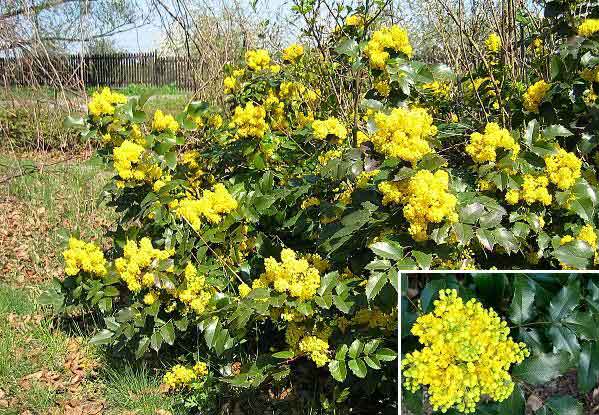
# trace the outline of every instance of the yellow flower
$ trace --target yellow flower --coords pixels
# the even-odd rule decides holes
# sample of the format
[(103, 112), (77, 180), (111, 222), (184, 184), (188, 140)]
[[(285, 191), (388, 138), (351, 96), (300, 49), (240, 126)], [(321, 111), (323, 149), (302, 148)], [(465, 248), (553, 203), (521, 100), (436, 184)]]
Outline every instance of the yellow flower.
[(150, 291), (144, 296), (143, 301), (146, 305), (151, 305), (155, 303), (155, 302), (158, 298), (158, 294), (154, 291)]
[(99, 276), (105, 275), (107, 271), (106, 266), (106, 260), (103, 253), (98, 246), (92, 243), (87, 243), (76, 238), (73, 237), (69, 238), (68, 247), (62, 254), (65, 260), (65, 273), (70, 276), (73, 276), (82, 271)]
[(565, 190), (573, 186), (576, 181), (581, 175), (581, 170), (582, 162), (574, 153), (568, 152), (563, 149), (559, 148), (556, 154), (545, 157), (546, 170), (552, 183), (556, 184), (559, 189)]
[(426, 387), (433, 410), (444, 412), (452, 408), (465, 413), (475, 413), (476, 405), (484, 395), (495, 401), (502, 402), (513, 393), (514, 383), (509, 373), (509, 369), (512, 364), (519, 364), (530, 354), (524, 343), (515, 343), (509, 336), (510, 331), (505, 322), (491, 309), (486, 309), (474, 298), (465, 303), (457, 294), (457, 290), (441, 290), (433, 312), (420, 316), (412, 328), (412, 333), (424, 347), (420, 350), (407, 354), (402, 362), (402, 372), (405, 387), (414, 393), (422, 387)]
[(495, 33), (491, 33), (488, 37), (485, 42), (486, 47), (489, 52), (496, 53), (500, 51), (502, 44), (502, 43), (501, 39), (499, 35)]
[(416, 241), (423, 241), (428, 239), (427, 230), (428, 223), (439, 223), (445, 219), (451, 222), (457, 221), (457, 214), (455, 210), (457, 199), (454, 195), (448, 192), (449, 174), (441, 169), (433, 174), (427, 170), (419, 170), (410, 180), (408, 184), (407, 191), (406, 204), (403, 209), (404, 218), (410, 223), (409, 232)]
[(446, 100), (449, 96), (451, 91), (451, 84), (446, 82), (445, 83), (437, 81), (432, 81), (434, 82), (422, 84), (423, 89), (431, 92), (435, 96)]
[(328, 342), (319, 338), (315, 336), (305, 336), (299, 343), (299, 348), (301, 352), (307, 353), (310, 359), (315, 362), (317, 367), (322, 367), (330, 360), (327, 355), (328, 351)]
[(594, 35), (595, 33), (599, 31), (599, 19), (585, 19), (578, 27), (578, 35), (586, 37), (590, 37)]
[(538, 113), (539, 109), (539, 105), (544, 98), (546, 94), (552, 86), (543, 80), (540, 80), (534, 84), (530, 86), (523, 96), (523, 104), (525, 109), (530, 112)]
[(189, 368), (178, 364), (172, 367), (164, 376), (162, 381), (168, 390), (172, 390), (185, 387), (200, 377), (205, 377), (208, 373), (207, 365), (203, 362), (198, 362), (191, 368)]
[(316, 120), (312, 123), (312, 127), (314, 131), (314, 136), (319, 139), (323, 140), (330, 136), (335, 137), (334, 141), (339, 142), (343, 141), (347, 136), (347, 130), (343, 124), (336, 118), (331, 117), (326, 120)]
[(408, 35), (406, 30), (394, 24), (393, 26), (375, 31), (364, 50), (365, 55), (368, 57), (371, 68), (384, 70), (387, 62), (390, 56), (388, 50), (404, 53), (408, 58), (412, 58), (413, 49), (409, 41)]
[(251, 291), (252, 290), (247, 284), (243, 283), (238, 287), (239, 292), (239, 296), (242, 298), (246, 297)]
[(243, 138), (249, 137), (258, 138), (262, 138), (267, 130), (268, 126), (265, 120), (266, 112), (262, 106), (253, 104), (252, 102), (247, 102), (245, 107), (238, 106), (235, 109), (231, 125), (237, 128), (237, 136)]
[(272, 257), (265, 259), (265, 271), (258, 279), (253, 281), (253, 288), (264, 287), (272, 285), (277, 292), (287, 292), (293, 297), (303, 300), (308, 300), (313, 297), (320, 286), (321, 277), (317, 268), (311, 265), (307, 259), (298, 259), (296, 254), (293, 250), (285, 248), (281, 252), (281, 262), (279, 262)]
[(304, 47), (299, 44), (295, 43), (293, 44), (292, 44), (283, 51), (283, 59), (284, 61), (294, 63), (301, 58), (301, 57), (304, 53)]
[(404, 216), (410, 224), (409, 232), (416, 241), (423, 241), (428, 239), (427, 231), (428, 223), (439, 223), (444, 220), (454, 222), (458, 219), (455, 209), (458, 200), (454, 195), (448, 192), (449, 174), (441, 169), (433, 174), (427, 170), (420, 170), (406, 184), (402, 182), (383, 182), (379, 184), (379, 189), (383, 194), (383, 204), (405, 204), (403, 211)]
[(416, 107), (414, 108), (395, 108), (391, 110), (390, 114), (379, 112), (374, 115), (374, 124), (376, 128), (376, 132), (370, 136), (370, 140), (374, 144), (375, 150), (388, 156), (415, 163), (427, 154), (433, 152), (428, 139), (437, 134), (437, 128), (433, 124), (433, 119), (426, 109)]
[(245, 57), (246, 63), (248, 67), (252, 70), (257, 71), (268, 69), (270, 64), (271, 59), (267, 50), (263, 49), (258, 49), (256, 50), (250, 50), (246, 52)]
[(513, 137), (507, 129), (503, 129), (496, 123), (487, 123), (484, 134), (477, 132), (471, 133), (470, 143), (465, 147), (466, 151), (476, 163), (492, 162), (496, 161), (496, 152), (497, 148), (503, 148), (507, 150), (511, 150), (514, 158), (519, 154), (520, 147), (515, 141)]
[(198, 275), (197, 269), (190, 261), (186, 266), (184, 273), (186, 288), (177, 294), (180, 301), (183, 303), (197, 314), (202, 314), (206, 309), (209, 302), (212, 297), (210, 287), (206, 285), (205, 277), (202, 275)]
[(508, 204), (513, 205), (517, 204), (520, 198), (520, 194), (519, 190), (511, 189), (506, 193), (505, 198)]
[(92, 99), (88, 105), (88, 110), (91, 115), (96, 116), (110, 115), (114, 114), (117, 105), (128, 102), (126, 96), (119, 93), (112, 92), (109, 87), (103, 87), (100, 92), (93, 92)]
[(167, 130), (175, 134), (179, 129), (179, 125), (172, 115), (166, 115), (160, 110), (156, 110), (153, 120), (152, 125), (153, 130), (158, 132), (167, 131)]
[(159, 165), (150, 160), (145, 154), (145, 149), (140, 145), (125, 139), (121, 145), (113, 149), (113, 158), (114, 166), (119, 176), (125, 180), (135, 180), (152, 182), (160, 178), (163, 173)]
[(527, 173), (523, 178), (523, 183), (521, 191), (519, 193), (520, 200), (524, 200), (529, 205), (538, 201), (545, 205), (550, 205), (552, 201), (552, 197), (549, 193), (547, 187), (549, 183), (547, 177), (542, 175), (535, 177)]
[(145, 237), (140, 240), (139, 244), (135, 241), (131, 240), (127, 241), (121, 258), (117, 258), (115, 262), (115, 267), (119, 275), (131, 291), (136, 292), (140, 291), (144, 287), (150, 287), (154, 285), (155, 278), (151, 270), (158, 261), (167, 259), (172, 255), (171, 251), (157, 249), (153, 247), (150, 239)]
[(354, 14), (347, 17), (346, 17), (345, 21), (345, 25), (352, 27), (360, 27), (364, 25), (365, 21), (365, 19), (363, 15), (359, 14)]
[(306, 209), (313, 206), (318, 206), (320, 205), (320, 201), (318, 198), (314, 197), (310, 197), (302, 202), (301, 207), (302, 209)]
[(201, 226), (203, 217), (213, 223), (218, 223), (222, 220), (222, 216), (231, 212), (238, 207), (238, 203), (228, 191), (223, 184), (219, 183), (214, 186), (213, 191), (208, 190), (204, 190), (200, 199), (196, 199), (189, 196), (180, 200), (173, 208), (178, 217), (183, 218), (189, 222), (193, 229), (199, 230)]

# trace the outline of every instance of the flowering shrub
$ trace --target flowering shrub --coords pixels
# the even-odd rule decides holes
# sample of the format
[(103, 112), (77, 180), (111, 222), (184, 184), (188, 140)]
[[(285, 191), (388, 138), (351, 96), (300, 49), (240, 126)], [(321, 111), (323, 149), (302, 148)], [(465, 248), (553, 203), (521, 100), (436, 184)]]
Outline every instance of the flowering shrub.
[[(593, 359), (598, 358), (597, 297), (599, 279), (579, 274), (512, 274), (412, 275), (402, 275), (401, 319), (402, 357), (402, 403), (415, 415), (424, 414), (429, 404), (436, 413), (471, 413), (524, 415), (528, 410), (527, 401), (533, 393), (538, 400), (541, 395), (533, 387), (560, 383), (562, 376), (575, 371), (579, 394), (589, 393), (599, 382), (599, 369)], [(550, 396), (539, 400), (535, 413), (588, 413), (576, 396)]]
[[(201, 383), (202, 388), (222, 387), (258, 389), (274, 383), (289, 387), (297, 377), (316, 379), (326, 411), (375, 403), (393, 406), (397, 380), (395, 368), (398, 273), (399, 269), (594, 268), (597, 256), (597, 184), (595, 170), (595, 73), (599, 49), (593, 25), (586, 21), (575, 42), (558, 42), (550, 53), (539, 56), (535, 50), (549, 48), (543, 39), (527, 50), (538, 68), (551, 68), (549, 75), (540, 69), (522, 82), (515, 82), (502, 57), (504, 46), (498, 33), (479, 40), (485, 58), (472, 74), (455, 74), (447, 65), (420, 62), (405, 29), (382, 21), (376, 1), (361, 7), (341, 9), (348, 13), (316, 46), (293, 44), (283, 51), (249, 50), (240, 65), (227, 67), (223, 85), (226, 102), (224, 109), (193, 100), (177, 115), (144, 112), (145, 97), (124, 98), (106, 88), (93, 95), (86, 118), (66, 120), (86, 137), (98, 139), (100, 152), (114, 167), (115, 176), (102, 195), (121, 215), (110, 235), (112, 246), (104, 252), (106, 273), (82, 263), (66, 263), (69, 276), (48, 295), (48, 301), (67, 312), (82, 305), (102, 314), (106, 327), (93, 341), (144, 357), (153, 353), (183, 355), (170, 386)], [(481, 393), (502, 399), (511, 391), (508, 383), (497, 389), (489, 381), (482, 389), (437, 400), (439, 408), (471, 409)], [(500, 333), (487, 350), (508, 347), (495, 374), (500, 377), (525, 354)], [(195, 378), (189, 367), (205, 361), (209, 374)], [(303, 15), (313, 13), (314, 2), (303, 2), (294, 11)], [(410, 388), (434, 383), (416, 374)], [(539, 38), (535, 24), (525, 29)]]

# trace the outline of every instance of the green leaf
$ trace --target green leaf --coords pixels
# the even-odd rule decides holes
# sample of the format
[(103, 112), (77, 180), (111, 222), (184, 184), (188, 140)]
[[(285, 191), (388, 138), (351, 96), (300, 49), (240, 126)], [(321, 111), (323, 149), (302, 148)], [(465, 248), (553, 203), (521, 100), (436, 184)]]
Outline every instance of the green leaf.
[(329, 364), (329, 371), (333, 378), (339, 382), (343, 382), (346, 378), (347, 374), (347, 367), (345, 361), (333, 360)]
[(370, 277), (367, 283), (365, 290), (366, 296), (369, 302), (370, 301), (375, 298), (387, 282), (388, 278), (386, 273), (377, 272), (373, 272)]
[(514, 292), (508, 313), (510, 320), (514, 323), (519, 325), (529, 321), (534, 317), (535, 313), (534, 303), (536, 290), (531, 281), (526, 276), (516, 276), (514, 279)]
[(75, 129), (83, 129), (85, 126), (85, 122), (83, 118), (81, 117), (76, 117), (68, 116), (64, 119), (63, 123), (63, 127), (66, 129), (74, 128)]
[(525, 415), (525, 397), (520, 385), (516, 385), (512, 393), (509, 398), (500, 403), (499, 408), (499, 414), (521, 415)]
[(588, 312), (575, 312), (567, 316), (561, 320), (562, 323), (573, 331), (577, 336), (587, 340), (595, 340), (599, 339), (599, 329), (592, 313), (587, 311)]
[(376, 351), (375, 355), (379, 360), (384, 361), (392, 361), (396, 359), (398, 354), (394, 351), (388, 348), (381, 348)]
[(353, 359), (348, 362), (348, 365), (351, 371), (359, 378), (365, 378), (367, 373), (367, 368), (365, 362), (360, 358), (356, 359)]
[(583, 405), (571, 396), (552, 396), (546, 401), (545, 406), (540, 409), (535, 415), (583, 415)]
[(177, 162), (177, 153), (175, 152), (170, 152), (165, 155), (165, 161), (168, 167), (172, 170), (174, 170), (176, 168)]
[(350, 346), (349, 349), (348, 353), (351, 358), (357, 358), (362, 352), (364, 345), (359, 339), (355, 339)]
[(398, 261), (403, 258), (403, 249), (397, 242), (391, 241), (383, 241), (377, 242), (368, 247), (378, 256), (386, 259), (390, 259)]
[(580, 240), (575, 240), (559, 247), (554, 251), (553, 256), (561, 263), (577, 269), (584, 269), (591, 265), (592, 260), (594, 257), (594, 252), (588, 243)]
[(294, 353), (291, 351), (281, 351), (276, 353), (275, 352), (272, 356), (275, 358), (280, 359), (289, 359), (294, 357)]
[(547, 138), (564, 137), (569, 137), (574, 135), (573, 133), (563, 126), (561, 125), (551, 125), (543, 130), (543, 136)]
[(577, 372), (578, 388), (583, 393), (588, 393), (599, 384), (599, 344), (595, 342), (588, 342), (583, 345), (579, 358)]
[(379, 370), (381, 369), (380, 362), (376, 357), (377, 356), (364, 356), (363, 358), (367, 366), (371, 367), (372, 369)]
[(175, 331), (174, 326), (172, 321), (170, 321), (164, 325), (160, 328), (160, 333), (163, 339), (167, 344), (172, 345), (174, 344), (175, 336)]
[(105, 329), (103, 329), (89, 340), (92, 345), (103, 345), (111, 343), (114, 333), (109, 330)]
[(138, 348), (136, 350), (135, 355), (136, 359), (140, 359), (148, 350), (150, 345), (150, 340), (147, 336), (143, 336), (140, 340), (138, 344)]
[(534, 385), (543, 385), (562, 375), (571, 368), (570, 359), (570, 355), (564, 352), (560, 352), (556, 354), (550, 353), (542, 353), (536, 354), (526, 359), (512, 370), (512, 374), (516, 377), (524, 381)]
[(571, 330), (567, 328), (558, 323), (551, 326), (547, 333), (552, 342), (553, 347), (554, 351), (564, 351), (570, 354), (573, 358), (577, 357), (580, 351), (580, 345), (575, 335)]
[(150, 338), (150, 344), (151, 348), (157, 352), (158, 352), (162, 345), (163, 340), (162, 336), (159, 331), (155, 331)]
[(553, 297), (550, 303), (549, 310), (551, 318), (555, 321), (561, 320), (573, 311), (579, 303), (581, 294), (580, 289), (580, 283), (574, 281), (561, 289), (558, 294)]
[(418, 265), (420, 269), (425, 270), (431, 269), (430, 268), (432, 263), (433, 257), (431, 254), (427, 254), (423, 252), (417, 251), (412, 251), (412, 256), (415, 258)]

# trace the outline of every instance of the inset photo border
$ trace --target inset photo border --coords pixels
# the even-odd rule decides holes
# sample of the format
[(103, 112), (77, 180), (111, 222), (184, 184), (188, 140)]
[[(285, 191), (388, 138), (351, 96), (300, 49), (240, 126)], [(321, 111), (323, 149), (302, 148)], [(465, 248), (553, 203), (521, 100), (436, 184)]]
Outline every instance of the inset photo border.
[(402, 273), (400, 280), (401, 289), (400, 308), (400, 403), (402, 415), (424, 415), (469, 413), (495, 415), (598, 414), (599, 408), (599, 274), (547, 273), (499, 273)]

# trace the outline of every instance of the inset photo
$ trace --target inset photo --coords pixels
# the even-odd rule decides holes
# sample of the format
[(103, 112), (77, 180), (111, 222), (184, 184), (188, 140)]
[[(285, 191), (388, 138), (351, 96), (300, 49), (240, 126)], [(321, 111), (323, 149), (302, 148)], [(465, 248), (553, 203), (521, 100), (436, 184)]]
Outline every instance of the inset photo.
[(400, 370), (402, 415), (460, 414), (464, 413), (499, 415), (599, 414), (599, 323), (599, 276), (567, 273), (553, 274), (467, 274), (403, 274), (401, 280), (401, 357)]

